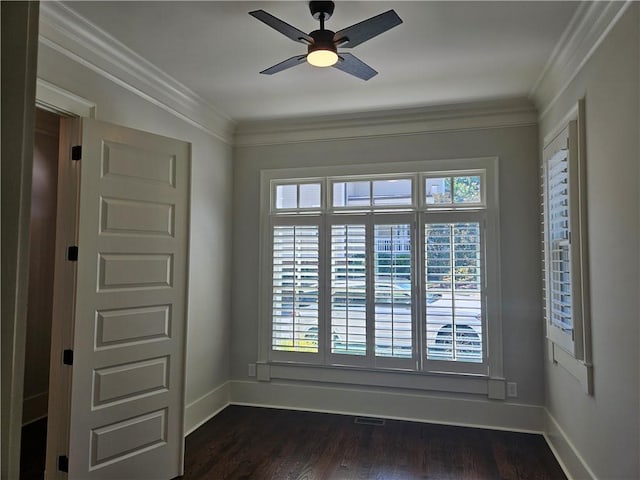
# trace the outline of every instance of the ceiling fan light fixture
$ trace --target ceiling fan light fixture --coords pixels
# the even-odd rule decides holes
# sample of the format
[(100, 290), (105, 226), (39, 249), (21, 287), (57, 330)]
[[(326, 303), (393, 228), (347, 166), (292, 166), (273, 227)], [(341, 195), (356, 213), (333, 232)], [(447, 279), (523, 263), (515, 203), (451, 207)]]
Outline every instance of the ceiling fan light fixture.
[(320, 28), (308, 34), (262, 10), (250, 11), (250, 15), (274, 29), (295, 42), (307, 44), (307, 55), (298, 55), (291, 57), (260, 72), (262, 74), (271, 75), (307, 62), (313, 66), (324, 68), (332, 66), (339, 70), (366, 81), (379, 73), (352, 54), (342, 51), (338, 55), (338, 47), (349, 49), (373, 38), (402, 23), (401, 19), (394, 10), (390, 10), (335, 32), (331, 30), (325, 29), (325, 21), (331, 17), (334, 11), (334, 1), (319, 1), (311, 0), (308, 5), (313, 18), (320, 22)]
[(307, 62), (312, 65), (318, 67), (329, 67), (335, 65), (338, 61), (337, 48), (333, 40), (334, 36), (334, 32), (329, 30), (321, 29), (313, 31), (309, 34), (313, 41), (308, 47)]
[(328, 67), (332, 66), (337, 63), (338, 59), (338, 55), (335, 51), (327, 49), (318, 49), (313, 51), (309, 52), (306, 58), (308, 63), (314, 66), (319, 67)]

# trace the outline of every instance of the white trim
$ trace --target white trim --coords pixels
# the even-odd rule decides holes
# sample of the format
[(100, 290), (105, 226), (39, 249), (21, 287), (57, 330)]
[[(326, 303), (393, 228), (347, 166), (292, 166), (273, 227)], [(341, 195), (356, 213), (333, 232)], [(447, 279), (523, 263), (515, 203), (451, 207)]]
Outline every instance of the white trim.
[(93, 119), (97, 118), (97, 104), (74, 94), (42, 79), (38, 78), (36, 82), (36, 105), (41, 108), (61, 115), (84, 117)]
[(501, 382), (482, 375), (469, 375), (446, 372), (439, 373), (419, 372), (398, 369), (370, 368), (345, 365), (341, 366), (319, 366), (294, 364), (272, 363), (265, 366), (269, 371), (269, 379), (300, 381), (311, 381), (319, 383), (341, 384), (353, 386), (358, 385), (371, 388), (382, 387), (423, 391), (473, 394), (487, 396), (495, 393), (495, 383), (501, 383), (503, 392), (505, 388), (504, 378)]
[(231, 386), (231, 382), (228, 381), (201, 396), (187, 405), (185, 410), (184, 425), (185, 430), (184, 435), (185, 437), (194, 431), (212, 418), (229, 405)]
[(569, 480), (577, 479), (584, 480), (597, 480), (597, 476), (595, 475), (569, 438), (548, 410), (544, 407), (544, 418), (545, 422), (544, 437), (552, 452), (556, 458)]
[(578, 380), (586, 394), (590, 395), (594, 395), (593, 374), (593, 365), (584, 361), (577, 359), (557, 345), (549, 338), (549, 353), (552, 364), (561, 366), (571, 375)]
[(371, 388), (363, 389), (338, 386), (321, 386), (309, 384), (265, 383), (250, 381), (231, 381), (231, 404), (339, 414), (371, 416), (375, 417), (409, 421), (542, 434), (544, 425), (544, 410), (542, 406), (518, 404), (485, 400), (475, 400), (411, 393), (381, 388), (377, 389)]
[(544, 118), (606, 37), (609, 32), (633, 2), (627, 1), (589, 2), (578, 8), (552, 54), (540, 77), (536, 82), (530, 93), (529, 98), (534, 99), (540, 111), (540, 119)]
[(529, 97), (532, 98), (545, 77), (546, 77), (553, 66), (558, 64), (559, 60), (558, 59), (564, 54), (566, 55), (567, 46), (572, 38), (575, 37), (578, 26), (584, 19), (585, 12), (590, 4), (586, 2), (581, 2), (578, 6), (562, 34), (558, 40), (539, 75), (529, 93)]
[[(301, 179), (327, 177), (334, 179), (338, 177), (375, 177), (389, 174), (410, 176), (417, 173), (442, 172), (453, 175), (456, 171), (469, 172), (498, 168), (499, 157), (493, 156), (485, 156), (483, 157), (442, 158), (412, 161), (404, 161), (380, 163), (304, 167), (267, 169), (261, 169), (261, 185), (276, 180)], [(269, 191), (267, 187), (265, 195), (261, 196), (261, 206), (265, 205), (265, 210), (260, 213), (264, 216), (269, 214)], [(492, 201), (487, 196), (487, 202)], [(495, 202), (499, 201), (496, 196)]]
[(532, 125), (537, 125), (537, 112), (529, 99), (515, 99), (501, 100), (384, 111), (279, 120), (247, 121), (238, 123), (235, 135), (235, 146), (247, 146), (281, 144), (369, 137), (380, 137), (475, 129), (498, 128)]
[(235, 123), (229, 116), (218, 109), (208, 101), (127, 47), (116, 39), (60, 2), (41, 2), (40, 13), (40, 43), (53, 49), (156, 105), (227, 143), (231, 143)]
[(574, 120), (578, 118), (578, 103), (562, 118), (562, 120), (544, 136), (542, 147), (543, 150), (548, 147), (550, 143), (564, 131), (571, 120)]

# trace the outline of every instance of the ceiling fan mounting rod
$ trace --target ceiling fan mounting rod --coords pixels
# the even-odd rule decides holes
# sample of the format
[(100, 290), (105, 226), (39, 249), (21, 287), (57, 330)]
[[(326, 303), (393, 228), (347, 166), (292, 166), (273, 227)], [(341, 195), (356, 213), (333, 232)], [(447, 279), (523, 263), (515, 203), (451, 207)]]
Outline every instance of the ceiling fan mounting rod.
[(334, 11), (335, 6), (333, 1), (309, 1), (309, 7), (310, 11), (314, 19), (321, 21), (321, 29), (324, 29), (324, 22), (330, 19)]

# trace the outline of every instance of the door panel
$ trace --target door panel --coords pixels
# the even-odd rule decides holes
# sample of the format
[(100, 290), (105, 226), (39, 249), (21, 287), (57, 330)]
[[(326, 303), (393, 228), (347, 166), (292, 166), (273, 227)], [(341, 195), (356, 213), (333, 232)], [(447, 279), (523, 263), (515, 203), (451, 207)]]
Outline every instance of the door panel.
[(82, 123), (82, 154), (79, 204), (77, 281), (75, 298), (74, 359), (72, 374), (69, 446), (69, 478), (122, 478), (133, 479), (172, 478), (182, 473), (183, 447), (184, 376), (190, 159), (190, 147), (188, 143), (86, 119)]

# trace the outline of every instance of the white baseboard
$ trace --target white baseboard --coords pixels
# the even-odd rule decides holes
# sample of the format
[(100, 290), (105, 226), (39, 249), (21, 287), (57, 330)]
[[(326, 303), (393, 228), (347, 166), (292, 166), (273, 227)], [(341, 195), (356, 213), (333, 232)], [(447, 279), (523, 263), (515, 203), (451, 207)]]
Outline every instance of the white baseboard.
[(432, 395), (403, 391), (327, 386), (269, 382), (245, 381), (231, 381), (231, 404), (366, 416), (403, 420), (524, 432), (542, 433), (544, 426), (544, 408), (540, 406), (523, 405), (485, 399), (457, 398), (441, 395)]
[(185, 437), (219, 413), (223, 409), (229, 404), (231, 385), (228, 381), (200, 397), (186, 406), (185, 413)]
[(24, 426), (47, 416), (48, 406), (48, 390), (34, 395), (32, 395), (23, 399), (23, 404), (22, 425)]
[(567, 476), (571, 480), (597, 480), (597, 477), (589, 467), (576, 448), (549, 411), (545, 407), (544, 411), (545, 419), (545, 431), (544, 436), (550, 448)]

